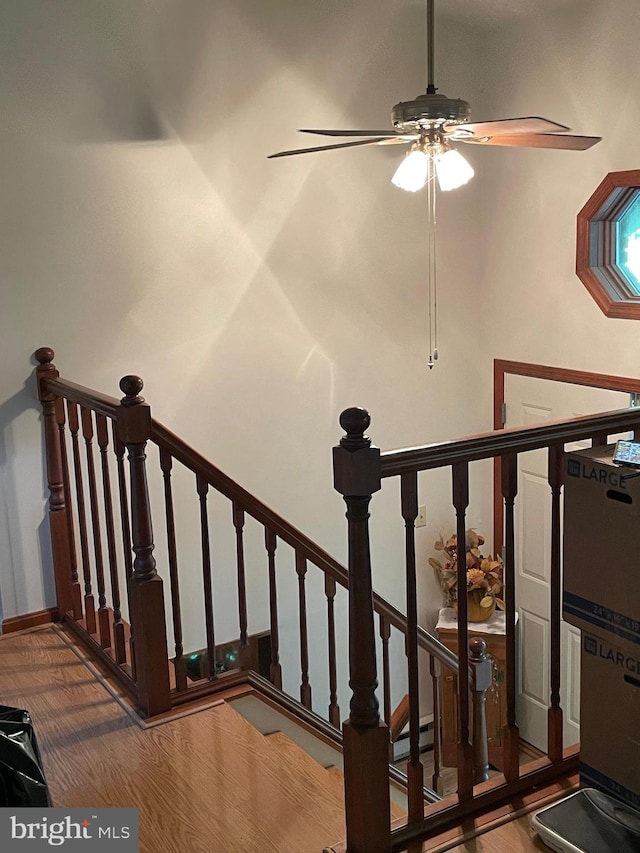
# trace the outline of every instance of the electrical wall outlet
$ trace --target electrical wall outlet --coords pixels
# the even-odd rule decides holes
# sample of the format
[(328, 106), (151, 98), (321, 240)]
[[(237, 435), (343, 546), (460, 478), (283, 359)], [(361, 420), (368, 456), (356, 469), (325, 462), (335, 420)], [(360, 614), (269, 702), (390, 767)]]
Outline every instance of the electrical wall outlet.
[(415, 527), (422, 527), (426, 526), (426, 507), (427, 506), (423, 505), (418, 507), (418, 514), (415, 523)]

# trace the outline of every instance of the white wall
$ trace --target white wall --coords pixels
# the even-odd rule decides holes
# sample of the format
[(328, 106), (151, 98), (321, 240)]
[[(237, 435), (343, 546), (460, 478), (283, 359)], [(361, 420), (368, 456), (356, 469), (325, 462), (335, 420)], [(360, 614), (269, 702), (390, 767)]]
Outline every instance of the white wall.
[[(486, 374), (480, 362), (480, 180), (440, 201), (440, 363), (431, 373), (426, 369), (425, 198), (401, 193), (388, 182), (401, 154), (397, 148), (369, 148), (268, 162), (267, 153), (306, 144), (296, 127), (388, 127), (390, 106), (425, 91), (423, 5), (365, 0), (313, 2), (118, 0), (97, 4), (79, 0), (6, 0), (0, 37), (2, 132), (0, 262), (2, 289), (0, 403), (2, 437), (0, 511), (0, 616), (4, 618), (53, 605), (39, 408), (30, 375), (37, 346), (52, 345), (62, 376), (118, 396), (117, 381), (126, 373), (140, 373), (155, 415), (249, 489), (343, 559), (346, 553), (343, 504), (332, 488), (330, 447), (339, 439), (338, 415), (346, 405), (365, 405), (373, 414), (372, 437), (382, 448), (415, 444), (477, 431), (490, 423), (480, 404)], [(444, 21), (438, 35), (444, 68), (438, 82), (451, 97), (480, 98), (478, 75), (466, 60), (477, 49), (473, 25), (461, 31)], [(434, 614), (439, 601), (425, 562), (436, 534), (452, 524), (446, 480), (420, 499), (428, 505), (430, 527), (421, 533), (425, 618)], [(378, 522), (375, 586), (400, 606), (404, 596), (396, 532)]]
[[(328, 2), (109, 2), (17, 0), (4, 3), (0, 46), (2, 129), (1, 329), (0, 422), (0, 608), (3, 618), (53, 604), (38, 407), (29, 377), (30, 355), (39, 345), (52, 345), (63, 376), (117, 395), (118, 377), (131, 371), (143, 375), (155, 415), (342, 559), (346, 542), (341, 500), (331, 489), (330, 447), (339, 437), (337, 415), (346, 405), (361, 404), (373, 411), (372, 436), (381, 447), (417, 444), (483, 429), (490, 423), (490, 359), (500, 357), (633, 375), (640, 355), (636, 323), (604, 318), (574, 274), (575, 215), (607, 171), (635, 168), (639, 103), (634, 75), (639, 7), (633, 0), (544, 4), (513, 18), (487, 0), (487, 20), (439, 19), (436, 82), (447, 95), (471, 101), (475, 119), (540, 114), (571, 125), (576, 132), (604, 135), (603, 143), (585, 153), (496, 149), (466, 151), (478, 174), (470, 186), (439, 200), (441, 361), (433, 372), (426, 371), (424, 197), (401, 194), (387, 182), (399, 155), (395, 149), (371, 148), (267, 162), (267, 153), (305, 143), (294, 131), (301, 126), (387, 126), (390, 106), (424, 90), (423, 13), (422, 3)], [(401, 605), (403, 591), (396, 549), (399, 532), (389, 530), (384, 511), (396, 498), (386, 494), (374, 502), (377, 589)], [(424, 567), (435, 534), (451, 525), (446, 478), (420, 497), (429, 507), (429, 526), (420, 537)], [(481, 486), (469, 520), (486, 531), (490, 520)], [(427, 620), (435, 613), (433, 583), (425, 570), (423, 611)]]
[(633, 0), (614, 0), (608, 3), (580, 0), (523, 20), (508, 22), (498, 30), (487, 30), (480, 66), (496, 116), (536, 114), (570, 125), (575, 133), (603, 136), (603, 141), (589, 151), (580, 153), (497, 149), (484, 152), (483, 212), (492, 238), (485, 241), (485, 273), (483, 279), (483, 323), (492, 356), (636, 377), (640, 363), (640, 324), (636, 321), (605, 318), (575, 274), (576, 215), (608, 172), (639, 168), (637, 135), (640, 124), (640, 102), (637, 85), (637, 31), (640, 24), (640, 6)]

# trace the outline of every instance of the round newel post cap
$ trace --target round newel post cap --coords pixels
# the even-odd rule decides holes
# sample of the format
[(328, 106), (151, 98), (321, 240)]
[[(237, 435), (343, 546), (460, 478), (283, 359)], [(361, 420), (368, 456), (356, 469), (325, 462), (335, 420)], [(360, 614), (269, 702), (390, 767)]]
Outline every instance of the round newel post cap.
[(469, 662), (471, 670), (471, 690), (477, 693), (484, 693), (491, 687), (493, 682), (492, 661), (490, 657), (486, 652), (487, 646), (485, 640), (475, 635), (469, 642)]
[(364, 434), (371, 421), (370, 415), (364, 408), (353, 407), (343, 411), (339, 419), (340, 424), (347, 434), (341, 438), (338, 446), (333, 448), (334, 474), (334, 488), (344, 496), (369, 496), (381, 488), (380, 453), (378, 448), (372, 447), (370, 438)]
[(476, 636), (469, 641), (469, 649), (473, 660), (485, 660), (487, 645), (484, 639)]
[(370, 415), (366, 409), (359, 407), (352, 407), (343, 411), (340, 416), (339, 421), (340, 425), (344, 430), (346, 434), (341, 440), (340, 445), (345, 447), (370, 445), (370, 440), (364, 435), (365, 431), (371, 424), (371, 419)]
[(121, 400), (122, 406), (130, 406), (137, 405), (144, 402), (144, 398), (139, 395), (143, 388), (143, 381), (139, 376), (133, 375), (126, 375), (120, 380), (119, 385), (120, 389), (126, 396)]
[(44, 365), (52, 363), (55, 355), (53, 349), (49, 347), (42, 347), (37, 349), (34, 355), (36, 360), (40, 365)]

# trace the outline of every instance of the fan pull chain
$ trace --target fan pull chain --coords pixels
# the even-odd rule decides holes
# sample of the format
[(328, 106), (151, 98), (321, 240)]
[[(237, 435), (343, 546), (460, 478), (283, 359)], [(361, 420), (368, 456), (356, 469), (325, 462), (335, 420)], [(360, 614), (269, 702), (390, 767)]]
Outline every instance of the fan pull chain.
[(428, 293), (429, 357), (428, 366), (431, 371), (439, 356), (437, 334), (437, 256), (436, 249), (437, 245), (436, 236), (436, 195), (435, 164), (431, 158), (429, 178), (427, 182), (427, 199), (428, 215), (427, 238), (428, 262), (427, 266), (428, 284)]

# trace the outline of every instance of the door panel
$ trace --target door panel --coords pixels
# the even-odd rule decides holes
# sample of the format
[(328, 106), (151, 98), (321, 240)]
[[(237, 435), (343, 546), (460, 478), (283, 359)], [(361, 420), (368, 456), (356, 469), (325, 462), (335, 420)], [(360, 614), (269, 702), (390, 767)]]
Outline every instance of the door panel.
[[(551, 492), (547, 478), (547, 451), (540, 450), (518, 455), (518, 496), (516, 500), (516, 605), (518, 613), (519, 648), (518, 722), (522, 739), (543, 750), (547, 749), (547, 714), (550, 692), (550, 586)], [(515, 375), (507, 375), (505, 385), (506, 418), (508, 426), (522, 426), (624, 408), (629, 405), (629, 394)], [(561, 704), (564, 714), (564, 742), (567, 746), (579, 741), (580, 636), (578, 631), (563, 622), (561, 628), (561, 653), (562, 671)], [(585, 441), (566, 447), (573, 450), (589, 445)]]

